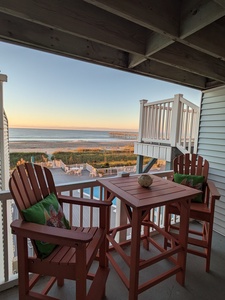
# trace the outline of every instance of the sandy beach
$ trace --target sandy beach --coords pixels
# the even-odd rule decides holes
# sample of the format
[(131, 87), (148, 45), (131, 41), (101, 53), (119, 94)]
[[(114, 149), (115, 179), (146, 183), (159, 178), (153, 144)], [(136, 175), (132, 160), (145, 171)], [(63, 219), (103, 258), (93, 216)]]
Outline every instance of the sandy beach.
[(124, 141), (120, 141), (116, 140), (118, 141), (108, 142), (109, 141), (104, 142), (82, 141), (72, 142), (50, 141), (37, 141), (15, 142), (9, 142), (9, 147), (10, 153), (17, 152), (44, 152), (50, 154), (51, 154), (58, 151), (74, 151), (79, 149), (80, 148), (87, 148), (85, 149), (95, 148), (111, 150), (118, 149), (122, 147), (130, 145), (134, 145), (134, 142), (130, 140)]

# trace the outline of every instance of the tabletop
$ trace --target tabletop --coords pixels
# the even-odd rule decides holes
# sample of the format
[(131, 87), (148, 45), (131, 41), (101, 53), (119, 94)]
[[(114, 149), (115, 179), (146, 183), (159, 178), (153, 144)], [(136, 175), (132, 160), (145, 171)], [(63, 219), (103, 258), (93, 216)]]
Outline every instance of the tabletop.
[(177, 201), (182, 199), (185, 200), (189, 199), (201, 193), (201, 191), (176, 183), (172, 181), (161, 178), (155, 175), (151, 175), (153, 182), (151, 186), (147, 188), (141, 187), (138, 182), (138, 175), (134, 175), (127, 177), (116, 177), (104, 179), (98, 179), (98, 182), (117, 197), (124, 201), (127, 204), (132, 207), (139, 208), (150, 207), (148, 206), (155, 207), (165, 205), (171, 202)]

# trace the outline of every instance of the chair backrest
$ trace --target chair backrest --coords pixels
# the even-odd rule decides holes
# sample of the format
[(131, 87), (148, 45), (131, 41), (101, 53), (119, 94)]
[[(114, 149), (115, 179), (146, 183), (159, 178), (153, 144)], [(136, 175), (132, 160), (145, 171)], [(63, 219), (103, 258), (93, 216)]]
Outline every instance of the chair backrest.
[(187, 153), (187, 154), (177, 156), (174, 160), (173, 163), (173, 169), (175, 173), (190, 175), (204, 176), (205, 177), (205, 181), (207, 181), (209, 168), (209, 162), (196, 154), (191, 154)]
[(50, 170), (46, 168), (42, 168), (40, 165), (29, 163), (24, 163), (26, 164), (19, 165), (13, 172), (9, 182), (9, 188), (14, 199), (19, 212), (21, 217), (23, 218), (21, 211), (30, 207), (46, 197), (51, 193), (57, 195), (55, 186), (53, 178)]

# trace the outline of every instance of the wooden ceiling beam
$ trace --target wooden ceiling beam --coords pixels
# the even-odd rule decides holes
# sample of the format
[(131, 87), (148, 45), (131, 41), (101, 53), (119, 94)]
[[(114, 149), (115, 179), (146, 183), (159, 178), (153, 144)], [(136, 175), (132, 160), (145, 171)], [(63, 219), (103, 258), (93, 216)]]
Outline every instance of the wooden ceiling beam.
[[(170, 38), (178, 37), (179, 31), (179, 11), (180, 1), (168, 0), (170, 1), (159, 0), (155, 0), (151, 1), (145, 0), (141, 1), (135, 0), (132, 1), (128, 0), (119, 1), (109, 0), (83, 0), (86, 2), (105, 10), (109, 12), (117, 15), (146, 28), (149, 29), (148, 35), (146, 37), (146, 47), (145, 54), (146, 58), (156, 52), (166, 47), (174, 41)], [(130, 55), (129, 64), (130, 69), (136, 66), (141, 63), (145, 60), (144, 56), (138, 54), (138, 53)]]
[[(218, 22), (214, 22), (214, 23), (187, 37), (183, 40), (177, 39), (180, 43), (187, 46), (218, 59), (225, 61), (225, 38), (224, 40), (225, 32), (225, 24), (219, 26)], [(175, 41), (168, 38), (164, 36), (154, 33), (152, 33), (148, 40), (146, 44), (146, 52), (145, 56), (149, 58), (155, 53), (160, 51), (170, 45), (174, 43)], [(142, 56), (134, 55), (132, 56), (134, 59), (129, 61), (129, 67), (133, 67), (137, 65), (143, 61)], [(138, 57), (141, 59), (138, 61)]]
[[(95, 63), (114, 68), (126, 71), (128, 70), (128, 54), (119, 50), (74, 36), (51, 28), (47, 28), (43, 25), (32, 23), (28, 21), (24, 21), (11, 16), (5, 16), (5, 19), (0, 13), (0, 38), (7, 42), (11, 42), (31, 48), (65, 56), (78, 59), (83, 61)], [(147, 76), (169, 81), (169, 75), (172, 79), (172, 82), (201, 89), (205, 89), (205, 81), (199, 76), (175, 68), (170, 66), (159, 63), (155, 61), (147, 62), (131, 70), (133, 73)]]
[(159, 62), (151, 60), (147, 60), (133, 69), (143, 75), (149, 74), (152, 77), (163, 80), (172, 82), (178, 84), (180, 84), (191, 87), (194, 87), (202, 90), (206, 88), (206, 79), (201, 76), (194, 74), (188, 72)]
[(37, 50), (41, 50), (52, 53), (78, 59), (85, 61), (93, 62), (107, 66), (123, 69), (127, 68), (128, 64), (128, 55), (126, 52), (119, 50), (85, 39), (68, 34), (42, 25), (23, 20), (10, 16), (3, 16), (0, 12), (0, 39), (3, 41), (12, 43), (32, 48)]
[(149, 57), (155, 53), (163, 49), (173, 43), (174, 43), (174, 41), (167, 37), (154, 32), (151, 32), (148, 37), (146, 43), (146, 50), (145, 57), (141, 56), (142, 55), (134, 54), (130, 55), (129, 64), (129, 68), (132, 68), (136, 66), (141, 63)]
[(128, 68), (131, 69), (138, 65), (147, 60), (148, 59), (144, 56), (136, 54), (129, 54), (129, 59)]
[(118, 17), (86, 3), (81, 0), (68, 0), (60, 1), (60, 6), (57, 1), (49, 1), (41, 0), (37, 1), (33, 0), (0, 0), (0, 12), (19, 18), (52, 28), (73, 35), (94, 41), (129, 52), (144, 55), (145, 53), (145, 49), (146, 29), (139, 26), (124, 19)]
[(220, 5), (224, 8), (225, 8), (225, 0), (212, 0), (215, 2)]
[[(167, 0), (168, 1), (160, 0), (155, 0), (151, 1), (145, 0), (141, 1), (135, 0), (132, 1), (128, 0), (119, 1), (109, 0), (83, 0), (85, 1), (114, 14), (115, 14), (142, 26), (156, 33), (166, 36), (175, 41), (179, 41), (190, 35), (211, 24), (225, 15), (225, 11), (220, 4), (215, 2), (225, 2), (225, 0), (210, 1), (206, 0), (202, 1), (196, 0), (181, 1)], [(161, 43), (160, 48), (163, 48), (163, 43)], [(162, 38), (159, 34), (158, 39)], [(164, 44), (168, 44), (166, 40)], [(180, 8), (180, 2), (182, 5)]]
[(206, 77), (225, 83), (225, 62), (222, 61), (208, 55), (186, 46), (179, 43), (175, 43), (160, 51), (151, 56), (151, 59), (156, 60), (169, 65)]
[(218, 4), (212, 1), (204, 0), (206, 1), (190, 0), (188, 1), (183, 1), (182, 3), (181, 14), (180, 31), (179, 35), (180, 39), (184, 39), (194, 33), (224, 16), (225, 16), (225, 9), (224, 9)]
[[(175, 24), (173, 25), (173, 29), (169, 29), (161, 20), (169, 22), (172, 18), (177, 17), (176, 14), (170, 15), (170, 11), (165, 5), (165, 1), (151, 1), (151, 5), (147, 0), (137, 4), (137, 0), (131, 2), (127, 0), (122, 1), (104, 0), (85, 0), (85, 2), (91, 3), (110, 12), (118, 15), (154, 31), (149, 31), (146, 41), (146, 48), (145, 55), (133, 54), (129, 56), (129, 68), (133, 68), (144, 61), (144, 57), (149, 58), (154, 54), (172, 44), (176, 41), (207, 54), (221, 59), (225, 56), (222, 45), (218, 47), (218, 53), (213, 52), (212, 40), (207, 39), (207, 34), (201, 35), (200, 29), (204, 30), (204, 26), (208, 26), (206, 30), (210, 30), (210, 26), (208, 25), (225, 15), (225, 9), (221, 9), (220, 5), (211, 1), (201, 1), (191, 0), (183, 3), (187, 5), (182, 7), (180, 31), (180, 36), (177, 35), (179, 28), (175, 29)], [(220, 35), (220, 40), (224, 40), (224, 32), (216, 34), (218, 38)], [(172, 6), (171, 2), (167, 1), (166, 3)], [(175, 7), (173, 2), (173, 8)], [(171, 34), (176, 32), (176, 34)]]
[(174, 40), (171, 39), (166, 36), (164, 36), (154, 32), (152, 32), (149, 36), (147, 40), (146, 47), (146, 56), (150, 56), (155, 53), (172, 44), (173, 42), (174, 44)]
[(200, 89), (221, 85), (225, 83), (225, 0), (141, 0), (75, 0), (54, 1), (38, 0), (0, 0), (0, 40), (41, 50), (134, 73), (173, 82)]
[(135, 0), (125, 0), (121, 1), (107, 0), (84, 0), (84, 1), (114, 14), (135, 23), (148, 29), (171, 37), (178, 36), (179, 32), (179, 22), (180, 0), (150, 0), (141, 0), (143, 1)]
[(220, 23), (222, 22), (215, 22), (209, 26), (207, 26), (199, 31), (192, 35), (191, 35), (185, 39), (188, 43), (190, 43), (192, 47), (211, 56), (218, 58), (222, 60), (225, 60), (225, 38), (224, 40), (225, 34), (225, 19), (224, 17), (221, 26)]

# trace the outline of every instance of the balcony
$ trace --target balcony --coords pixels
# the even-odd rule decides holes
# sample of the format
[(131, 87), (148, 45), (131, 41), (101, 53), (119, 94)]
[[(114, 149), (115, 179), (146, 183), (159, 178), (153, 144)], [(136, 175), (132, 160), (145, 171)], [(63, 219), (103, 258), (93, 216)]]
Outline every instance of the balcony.
[[(213, 299), (216, 295), (216, 299), (224, 299), (225, 295), (224, 281), (225, 277), (224, 267), (225, 263), (225, 238), (214, 232), (212, 249), (211, 272), (205, 273), (204, 260), (189, 254), (187, 260), (187, 264), (186, 283), (184, 288), (176, 282), (175, 275), (139, 295), (139, 300), (146, 299)], [(12, 219), (17, 217), (13, 202), (9, 191), (0, 192), (0, 203), (3, 213), (1, 226), (2, 242), (0, 251), (2, 264), (0, 270), (0, 292), (1, 298), (6, 300), (10, 299), (18, 299), (17, 280), (17, 262), (16, 251), (13, 237), (10, 232), (10, 224)], [(57, 191), (61, 194), (65, 193), (82, 197), (89, 197), (94, 195), (97, 189), (99, 200), (103, 200), (103, 191), (95, 179), (86, 178), (86, 180), (82, 180), (80, 176), (76, 183), (66, 183), (57, 185)], [(126, 289), (122, 282), (112, 267), (111, 268), (106, 289), (107, 299), (111, 300), (120, 299), (128, 299), (128, 294)], [(76, 216), (72, 215), (68, 209), (68, 216), (71, 223), (79, 225), (92, 224), (95, 222), (94, 211), (77, 211)], [(66, 280), (66, 284), (63, 288), (54, 287), (50, 294), (52, 296), (56, 295), (62, 299), (73, 299), (74, 291), (74, 284)], [(111, 229), (119, 225), (122, 219), (120, 219), (120, 200), (112, 206), (111, 215)], [(158, 225), (163, 226), (163, 207), (159, 208), (155, 208), (151, 215), (152, 220)], [(141, 279), (145, 278), (165, 267), (168, 262), (163, 262), (150, 272), (142, 272)], [(157, 175), (166, 178), (172, 175), (170, 171), (166, 171), (161, 173), (157, 172)], [(202, 226), (199, 224), (195, 223), (191, 223), (191, 226)], [(146, 250), (142, 249), (142, 256), (146, 255)], [(155, 239), (160, 239), (160, 235), (154, 235)], [(150, 252), (154, 253), (154, 248), (150, 248)], [(40, 284), (37, 288), (42, 288)], [(44, 284), (45, 278), (42, 279)], [(218, 294), (214, 293), (218, 290)]]
[(162, 100), (154, 102), (149, 102), (146, 100), (140, 100), (139, 132), (138, 140), (135, 144), (134, 152), (139, 155), (164, 160), (171, 163), (174, 153), (173, 148), (182, 153), (190, 152), (188, 153), (196, 153), (197, 149), (198, 128), (199, 120), (199, 108), (195, 105), (186, 99), (180, 94), (174, 96), (174, 98)]

